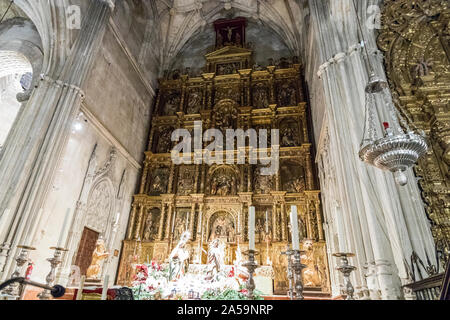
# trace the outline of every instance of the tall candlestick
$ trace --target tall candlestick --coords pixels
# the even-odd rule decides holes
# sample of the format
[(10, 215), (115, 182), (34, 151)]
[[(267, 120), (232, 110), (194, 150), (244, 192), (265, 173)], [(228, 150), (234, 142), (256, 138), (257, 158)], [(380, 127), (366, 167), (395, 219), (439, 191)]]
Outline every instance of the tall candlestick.
[(70, 208), (68, 208), (66, 212), (66, 213), (63, 224), (58, 241), (57, 248), (61, 248), (63, 240), (65, 236), (66, 231), (66, 227), (68, 223), (70, 214)]
[(250, 206), (249, 210), (248, 229), (249, 235), (248, 233), (249, 241), (249, 250), (255, 250), (255, 208), (254, 206)]
[(190, 218), (190, 213), (189, 211), (186, 215), (186, 219), (185, 230), (188, 230), (188, 225)]
[(291, 225), (292, 241), (292, 246), (293, 250), (299, 250), (299, 233), (298, 226), (297, 207), (293, 205), (291, 206), (290, 221)]
[(107, 296), (109, 280), (109, 275), (105, 275), (105, 276), (103, 284), (101, 299), (102, 300), (107, 300)]

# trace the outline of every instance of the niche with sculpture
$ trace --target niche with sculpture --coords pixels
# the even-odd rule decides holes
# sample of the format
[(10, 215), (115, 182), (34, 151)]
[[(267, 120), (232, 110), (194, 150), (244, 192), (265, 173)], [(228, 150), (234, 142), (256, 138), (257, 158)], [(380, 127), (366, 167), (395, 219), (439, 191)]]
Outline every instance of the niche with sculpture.
[(187, 195), (195, 192), (194, 188), (195, 170), (195, 166), (189, 165), (183, 165), (179, 167), (178, 181), (177, 188), (177, 194), (182, 195)]
[(300, 127), (299, 122), (292, 118), (288, 118), (281, 121), (279, 126), (280, 134), (280, 143), (281, 147), (295, 147), (301, 145), (301, 140)]
[(188, 94), (187, 95), (185, 110), (186, 115), (187, 114), (198, 114), (202, 108), (202, 92), (201, 88), (192, 88), (194, 89), (190, 89)]
[(267, 86), (263, 83), (258, 83), (253, 86), (252, 91), (253, 103), (253, 107), (257, 109), (261, 109), (268, 108), (269, 106), (269, 90)]
[(160, 216), (161, 212), (159, 208), (153, 208), (149, 210), (148, 210), (146, 215), (144, 227), (143, 240), (152, 241), (150, 240), (155, 240), (158, 231), (160, 219)]
[(160, 115), (165, 116), (172, 116), (176, 114), (179, 110), (180, 105), (181, 97), (180, 93), (176, 91), (173, 91), (168, 93), (164, 96), (162, 106), (160, 111)]
[(160, 167), (156, 167), (151, 171), (150, 180), (149, 185), (150, 183), (150, 190), (149, 195), (155, 196), (158, 195), (167, 193), (168, 184), (170, 173), (170, 171), (168, 167), (162, 166), (158, 166)]
[(290, 193), (303, 193), (306, 189), (306, 177), (304, 167), (298, 162), (290, 160), (282, 161), (280, 168), (281, 180), (282, 185), (282, 189)]
[(295, 106), (298, 102), (297, 96), (297, 92), (295, 84), (291, 82), (290, 82), (283, 81), (278, 83), (277, 88), (277, 92), (278, 92), (277, 96), (278, 104), (281, 107)]
[(239, 181), (238, 178), (238, 173), (237, 169), (233, 166), (227, 165), (222, 165), (218, 166), (214, 166), (209, 170), (208, 181), (207, 185), (210, 186), (209, 191), (210, 195), (217, 196), (225, 196), (236, 195), (237, 193)]
[(274, 191), (274, 175), (263, 175), (261, 170), (265, 167), (259, 166), (255, 168), (254, 173), (254, 190), (256, 194), (269, 194), (273, 189)]
[(171, 150), (172, 146), (171, 135), (174, 129), (172, 127), (169, 127), (165, 128), (161, 128), (155, 133), (156, 143), (155, 152), (158, 153), (169, 153)]
[(220, 211), (215, 213), (211, 216), (209, 221), (208, 238), (208, 243), (216, 239), (220, 239), (225, 243), (235, 243), (235, 238), (236, 232), (235, 223), (233, 217), (230, 213), (224, 211)]

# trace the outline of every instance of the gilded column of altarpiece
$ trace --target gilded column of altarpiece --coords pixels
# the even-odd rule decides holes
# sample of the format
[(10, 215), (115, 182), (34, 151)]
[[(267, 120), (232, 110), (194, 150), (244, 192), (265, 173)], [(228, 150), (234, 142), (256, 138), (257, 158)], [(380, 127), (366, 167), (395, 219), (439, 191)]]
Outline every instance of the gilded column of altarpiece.
[[(281, 254), (290, 242), (289, 215), (291, 205), (297, 205), (299, 214), (299, 228), (309, 274), (305, 280), (306, 287), (329, 292), (329, 276), (320, 202), (313, 167), (307, 115), (307, 108), (302, 87), (300, 64), (294, 59), (289, 63), (285, 60), (277, 66), (260, 67), (249, 69), (253, 51), (239, 46), (224, 46), (206, 56), (206, 72), (197, 78), (174, 73), (169, 77), (160, 80), (160, 89), (154, 109), (148, 149), (146, 153), (139, 194), (134, 195), (127, 236), (124, 242), (119, 270), (118, 283), (127, 285), (133, 273), (133, 263), (155, 260), (163, 263), (185, 229), (191, 231), (191, 263), (206, 263), (206, 256), (200, 249), (207, 250), (208, 242), (214, 237), (219, 237), (227, 244), (226, 263), (233, 264), (237, 245), (243, 252), (248, 246), (247, 217), (249, 206), (256, 206), (256, 246), (260, 253), (258, 257), (260, 266), (272, 263), (275, 276), (274, 283), (275, 293), (286, 293), (288, 285), (286, 271), (287, 263), (286, 256)], [(274, 176), (260, 175), (260, 165), (241, 164), (208, 165), (204, 164), (173, 165), (170, 152), (175, 144), (170, 140), (173, 129), (184, 128), (192, 132), (194, 127), (194, 121), (202, 121), (203, 131), (209, 128), (260, 129), (280, 129), (280, 171)], [(249, 150), (247, 145), (245, 152), (247, 159)], [(268, 150), (270, 154), (270, 136)]]

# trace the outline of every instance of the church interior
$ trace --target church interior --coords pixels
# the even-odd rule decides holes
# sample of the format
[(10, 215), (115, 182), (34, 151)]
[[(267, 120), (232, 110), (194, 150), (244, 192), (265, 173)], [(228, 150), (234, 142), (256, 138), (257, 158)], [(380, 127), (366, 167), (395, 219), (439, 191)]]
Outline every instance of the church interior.
[(47, 0), (0, 0), (0, 300), (449, 300), (450, 213), (450, 3), (444, 0)]

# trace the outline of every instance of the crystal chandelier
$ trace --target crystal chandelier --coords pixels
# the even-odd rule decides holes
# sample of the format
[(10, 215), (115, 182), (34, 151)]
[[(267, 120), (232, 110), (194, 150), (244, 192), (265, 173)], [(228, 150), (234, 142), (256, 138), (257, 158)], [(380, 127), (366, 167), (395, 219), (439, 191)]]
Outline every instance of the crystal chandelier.
[[(387, 82), (376, 76), (370, 60), (356, 6), (355, 1), (353, 0), (354, 6), (359, 28), (363, 39), (368, 66), (370, 70), (369, 82), (365, 88), (366, 96), (366, 115), (364, 133), (359, 152), (359, 156), (362, 161), (379, 169), (392, 172), (397, 184), (403, 186), (407, 184), (408, 180), (405, 171), (414, 166), (418, 159), (427, 152), (428, 146), (423, 132), (419, 133), (414, 132), (393, 104), (392, 99)], [(383, 106), (385, 112), (379, 114), (387, 114), (382, 131), (377, 115), (377, 101)]]

